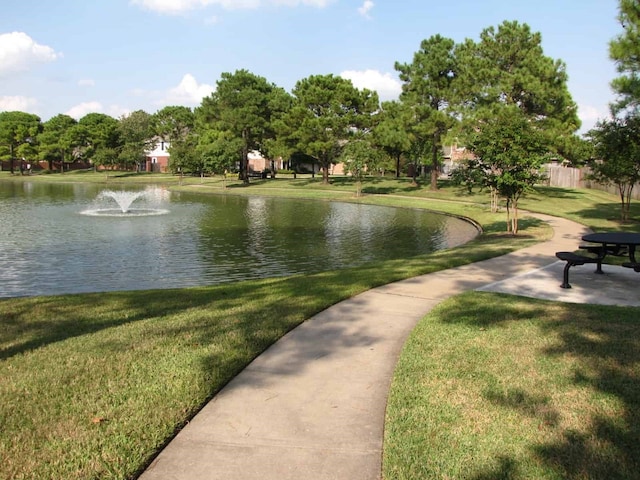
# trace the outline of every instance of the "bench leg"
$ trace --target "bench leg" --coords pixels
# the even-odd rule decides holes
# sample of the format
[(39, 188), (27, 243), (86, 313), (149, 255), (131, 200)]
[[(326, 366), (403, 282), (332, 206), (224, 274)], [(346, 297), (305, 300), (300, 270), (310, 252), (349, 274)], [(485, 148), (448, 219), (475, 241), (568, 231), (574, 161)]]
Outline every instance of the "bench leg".
[(603, 274), (604, 273), (602, 270), (602, 259), (600, 259), (597, 261), (595, 273), (599, 274)]
[(570, 262), (567, 262), (564, 268), (563, 275), (563, 283), (559, 286), (562, 288), (568, 289), (572, 288), (569, 282), (569, 268), (574, 265)]

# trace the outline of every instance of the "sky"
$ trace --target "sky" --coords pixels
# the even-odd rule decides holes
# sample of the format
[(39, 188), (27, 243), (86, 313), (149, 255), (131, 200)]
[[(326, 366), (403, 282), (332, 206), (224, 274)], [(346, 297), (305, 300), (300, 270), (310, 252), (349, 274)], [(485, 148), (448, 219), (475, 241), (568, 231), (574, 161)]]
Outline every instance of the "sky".
[(438, 34), (458, 42), (469, 38), (477, 41), (482, 30), (511, 20), (528, 24), (533, 32), (541, 32), (544, 55), (564, 61), (569, 77), (568, 86), (583, 124), (579, 134), (591, 129), (597, 120), (608, 117), (609, 105), (615, 98), (609, 84), (618, 74), (608, 55), (608, 43), (623, 30), (616, 18), (618, 0), (153, 0), (2, 0), (0, 23), (0, 111), (21, 111), (37, 114), (44, 121), (62, 112), (78, 119), (90, 112), (104, 113), (117, 118), (139, 109), (152, 114), (168, 105), (198, 106), (215, 88), (223, 72), (247, 70), (290, 92), (298, 81), (312, 75), (334, 74), (351, 79), (356, 87), (376, 90), (382, 100), (398, 99), (401, 86), (394, 63), (410, 63), (422, 40)]

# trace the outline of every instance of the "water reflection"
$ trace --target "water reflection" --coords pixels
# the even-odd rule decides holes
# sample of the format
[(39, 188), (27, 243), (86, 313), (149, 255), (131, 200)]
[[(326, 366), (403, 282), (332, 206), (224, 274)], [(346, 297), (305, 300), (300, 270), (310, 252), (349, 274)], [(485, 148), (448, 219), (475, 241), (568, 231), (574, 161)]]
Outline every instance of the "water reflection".
[(100, 206), (95, 202), (102, 188), (97, 185), (71, 185), (0, 182), (0, 297), (194, 286), (255, 278), (303, 273), (346, 267), (389, 258), (402, 258), (464, 243), (476, 235), (475, 227), (461, 220), (415, 210), (319, 201), (299, 201), (269, 198), (172, 194), (162, 188), (151, 188), (153, 194), (144, 194), (145, 208), (164, 209), (165, 215), (154, 217), (87, 217), (79, 213)]

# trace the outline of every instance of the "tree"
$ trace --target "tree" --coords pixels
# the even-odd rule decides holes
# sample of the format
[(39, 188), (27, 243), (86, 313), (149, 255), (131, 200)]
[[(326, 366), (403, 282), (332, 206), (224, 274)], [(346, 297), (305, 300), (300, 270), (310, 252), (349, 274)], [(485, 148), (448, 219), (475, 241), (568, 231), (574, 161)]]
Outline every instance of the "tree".
[(515, 235), (518, 233), (518, 202), (521, 196), (537, 182), (540, 178), (539, 170), (545, 158), (546, 151), (546, 144), (543, 136), (517, 106), (503, 106), (496, 114), (495, 118), (481, 126), (472, 138), (471, 147), (480, 160), (480, 168), (485, 174), (485, 183), (495, 190), (498, 195), (506, 199), (507, 207), (507, 231)]
[(595, 128), (589, 131), (588, 135), (594, 145), (596, 160), (592, 165), (592, 178), (603, 184), (613, 183), (617, 187), (621, 203), (621, 221), (626, 223), (629, 219), (629, 213), (631, 198), (631, 194), (635, 184), (640, 181), (640, 118), (636, 116), (631, 116), (622, 119), (618, 118), (598, 122)]
[[(436, 35), (421, 42), (420, 50), (415, 53), (412, 64), (401, 64), (396, 62), (395, 67), (400, 73), (400, 78), (404, 83), (402, 89), (401, 100), (410, 105), (414, 112), (414, 125), (412, 132), (417, 143), (429, 143), (431, 161), (431, 189), (436, 191), (439, 168), (439, 153), (442, 149), (442, 137), (456, 121), (450, 112), (455, 101), (454, 83), (457, 77), (457, 60), (455, 54), (455, 44), (453, 40)], [(419, 146), (417, 151), (424, 151), (424, 147)]]
[(566, 65), (560, 60), (554, 60), (544, 55), (541, 34), (532, 32), (529, 25), (505, 21), (497, 29), (490, 27), (482, 31), (478, 44), (468, 39), (457, 48), (459, 81), (457, 85), (458, 94), (464, 98), (465, 116), (472, 130), (477, 127), (478, 122), (490, 121), (504, 105), (516, 106), (529, 121), (536, 124), (536, 130), (544, 134), (549, 150), (558, 153), (580, 126), (575, 102), (571, 98), (567, 85)]
[(373, 141), (379, 147), (390, 157), (394, 160), (395, 166), (395, 174), (396, 178), (400, 178), (401, 166), (401, 158), (411, 151), (411, 138), (409, 132), (410, 125), (412, 117), (412, 111), (408, 108), (406, 104), (396, 101), (382, 102), (378, 121), (373, 130)]
[(640, 4), (637, 0), (620, 0), (618, 19), (625, 30), (609, 43), (610, 58), (615, 61), (618, 73), (622, 75), (613, 80), (611, 85), (614, 91), (618, 96), (618, 100), (612, 106), (613, 113), (617, 113), (626, 109), (631, 113), (637, 114), (640, 105)]
[(294, 103), (289, 112), (283, 119), (283, 125), (286, 125), (290, 142), (295, 145), (295, 149), (314, 158), (323, 170), (323, 183), (328, 183), (329, 168), (338, 158), (342, 148), (348, 140), (357, 133), (369, 130), (373, 122), (373, 114), (380, 108), (377, 94), (369, 90), (359, 90), (354, 87), (350, 80), (328, 74), (311, 76), (297, 82), (293, 90)]
[(361, 196), (361, 189), (362, 181), (368, 172), (374, 170), (379, 160), (379, 152), (372, 144), (369, 138), (361, 138), (350, 140), (345, 146), (341, 154), (341, 158), (345, 165), (345, 170), (354, 178), (356, 185), (356, 197)]
[(92, 161), (96, 165), (105, 165), (113, 166), (117, 165), (121, 143), (119, 125), (118, 120), (105, 114), (97, 113), (89, 113), (83, 117), (77, 122), (80, 128), (77, 132), (84, 142), (83, 149), (83, 154), (86, 159)]
[(200, 136), (196, 149), (197, 156), (202, 160), (203, 168), (212, 173), (223, 174), (225, 179), (229, 171), (233, 170), (238, 158), (237, 152), (242, 150), (243, 147), (241, 138), (233, 137), (229, 131), (217, 131), (210, 128)]
[(173, 144), (175, 142), (185, 139), (189, 133), (193, 131), (195, 124), (195, 118), (194, 113), (190, 108), (183, 106), (167, 106), (155, 113), (152, 118), (153, 133), (166, 142)]
[(38, 135), (42, 128), (40, 117), (36, 115), (18, 111), (8, 111), (6, 112), (0, 112), (0, 150), (1, 154), (3, 158), (8, 158), (10, 163), (10, 170), (13, 175), (14, 172), (14, 163), (15, 159), (35, 155), (34, 145)]
[(73, 156), (74, 148), (77, 146), (75, 140), (74, 130), (78, 122), (73, 118), (68, 115), (60, 114), (55, 116), (43, 123), (43, 130), (38, 136), (39, 149), (41, 158), (48, 161), (48, 168), (51, 172), (54, 168), (53, 161), (59, 161), (61, 166), (61, 171), (65, 170), (63, 166), (65, 161), (69, 161)]
[(239, 70), (234, 73), (223, 73), (215, 91), (210, 96), (203, 99), (201, 106), (196, 109), (196, 115), (201, 134), (208, 129), (212, 129), (217, 132), (229, 132), (226, 136), (240, 140), (239, 149), (236, 153), (239, 164), (239, 178), (245, 182), (249, 183), (248, 170), (248, 155), (251, 150), (260, 150), (265, 140), (274, 136), (272, 123), (278, 116), (282, 114), (287, 104), (287, 95), (285, 91), (268, 82), (265, 78), (253, 74), (246, 70)]
[(136, 165), (136, 170), (140, 171), (140, 166), (144, 163), (146, 156), (146, 151), (152, 147), (153, 141), (152, 137), (153, 133), (152, 116), (148, 113), (142, 110), (138, 110), (121, 117), (118, 124), (120, 139), (122, 143), (118, 156), (118, 162), (122, 167), (127, 168), (132, 165)]

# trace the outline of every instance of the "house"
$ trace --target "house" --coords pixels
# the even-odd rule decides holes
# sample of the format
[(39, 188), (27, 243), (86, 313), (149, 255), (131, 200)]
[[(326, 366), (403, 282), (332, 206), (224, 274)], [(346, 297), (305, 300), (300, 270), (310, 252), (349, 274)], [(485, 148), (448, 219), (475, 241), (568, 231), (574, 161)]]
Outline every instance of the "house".
[(170, 170), (168, 168), (170, 155), (167, 149), (170, 147), (170, 143), (158, 138), (156, 139), (152, 150), (145, 151), (145, 162), (141, 167), (141, 171), (166, 173)]
[(463, 146), (459, 146), (456, 142), (448, 146), (443, 146), (443, 156), (442, 175), (448, 175), (457, 168), (460, 163), (466, 160), (476, 158), (475, 154)]
[(251, 173), (262, 172), (266, 170), (269, 171), (276, 171), (280, 170), (285, 169), (285, 162), (281, 157), (277, 159), (273, 160), (268, 159), (262, 155), (262, 153), (257, 150), (253, 150), (248, 153), (248, 172)]

